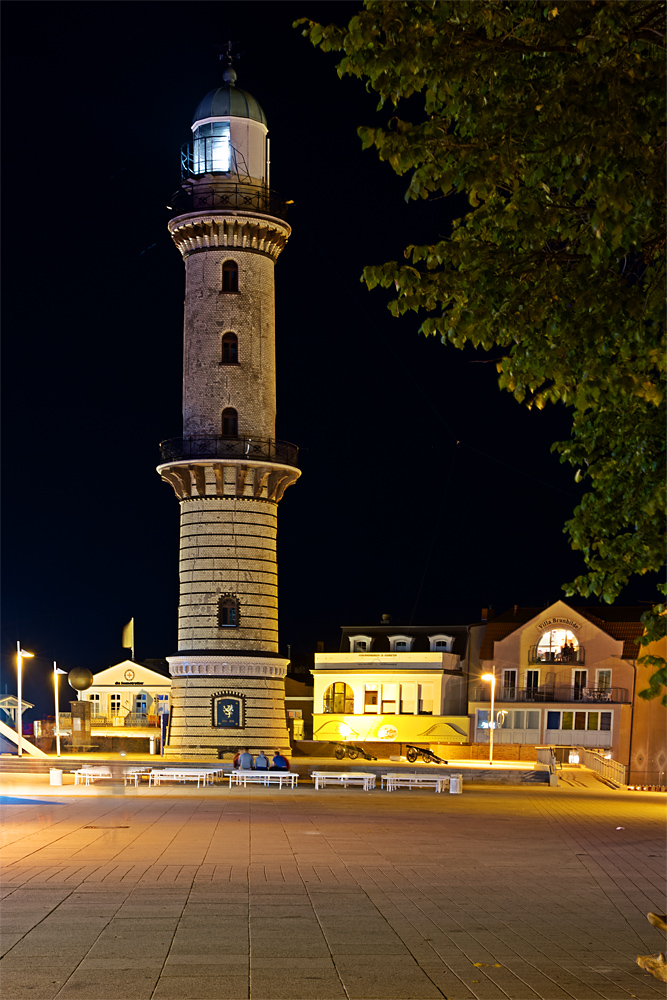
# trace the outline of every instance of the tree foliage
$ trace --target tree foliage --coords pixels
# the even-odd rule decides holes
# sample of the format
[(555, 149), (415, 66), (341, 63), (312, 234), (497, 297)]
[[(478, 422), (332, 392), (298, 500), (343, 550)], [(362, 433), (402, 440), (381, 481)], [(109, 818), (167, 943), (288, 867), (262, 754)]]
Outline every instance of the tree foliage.
[[(393, 289), (392, 314), (422, 313), (421, 332), (454, 344), (501, 350), (499, 385), (531, 408), (559, 402), (572, 410), (572, 437), (552, 446), (589, 487), (565, 527), (573, 547), (581, 551), (588, 571), (564, 587), (567, 594), (596, 595), (611, 603), (634, 575), (660, 570), (664, 563), (665, 488), (664, 215), (665, 123), (664, 3), (639, 0), (524, 0), (408, 0), (368, 0), (346, 27), (299, 21), (312, 44), (342, 54), (337, 73), (359, 77), (393, 113), (385, 127), (361, 126), (358, 134), (398, 175), (409, 174), (406, 199), (439, 199), (466, 194), (470, 208), (445, 238), (405, 248), (403, 261), (365, 267), (365, 284)], [(665, 616), (656, 610), (656, 624), (664, 631)]]

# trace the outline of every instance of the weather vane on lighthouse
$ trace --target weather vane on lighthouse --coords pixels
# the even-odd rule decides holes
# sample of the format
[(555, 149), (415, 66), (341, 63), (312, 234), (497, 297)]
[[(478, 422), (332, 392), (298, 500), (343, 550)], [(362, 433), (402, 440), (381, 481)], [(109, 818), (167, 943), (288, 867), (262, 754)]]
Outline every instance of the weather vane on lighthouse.
[(284, 678), (289, 661), (278, 655), (276, 531), (278, 504), (288, 486), (299, 478), (297, 446), (275, 439), (276, 384), (275, 371), (274, 265), (292, 230), (285, 220), (285, 206), (270, 192), (268, 131), (265, 114), (255, 98), (237, 86), (230, 41), (221, 47), (220, 58), (227, 61), (222, 85), (205, 95), (194, 113), (191, 140), (181, 150), (181, 187), (174, 197), (169, 231), (185, 263), (183, 436), (162, 442), (159, 474), (174, 488), (181, 510), (178, 654), (167, 657), (172, 677), (171, 717), (166, 753), (203, 757), (244, 744), (255, 749), (289, 746), (284, 707)]

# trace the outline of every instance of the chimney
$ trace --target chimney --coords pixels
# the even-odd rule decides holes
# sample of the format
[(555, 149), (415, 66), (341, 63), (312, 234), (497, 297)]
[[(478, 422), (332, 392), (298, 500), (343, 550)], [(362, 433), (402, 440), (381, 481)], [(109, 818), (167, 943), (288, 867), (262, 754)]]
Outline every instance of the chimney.
[(488, 608), (482, 608), (481, 617), (482, 620), (485, 621), (494, 617), (494, 609), (491, 604)]
[(518, 606), (516, 603), (513, 607), (513, 612), (515, 617), (516, 616), (518, 608)]
[(381, 624), (383, 625), (387, 625), (391, 624), (392, 620), (392, 618), (391, 614), (383, 614), (382, 617)]

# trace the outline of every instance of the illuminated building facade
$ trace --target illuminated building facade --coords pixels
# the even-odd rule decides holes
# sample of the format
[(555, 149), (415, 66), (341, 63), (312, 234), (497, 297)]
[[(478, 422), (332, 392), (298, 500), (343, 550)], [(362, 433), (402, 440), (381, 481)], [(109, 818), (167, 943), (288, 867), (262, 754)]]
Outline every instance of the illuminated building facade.
[(481, 682), (478, 677), (495, 669), (495, 745), (545, 745), (608, 750), (613, 760), (652, 772), (665, 770), (664, 722), (661, 740), (642, 752), (638, 749), (649, 728), (638, 721), (642, 702), (637, 693), (643, 685), (636, 659), (642, 655), (638, 642), (643, 630), (639, 617), (645, 609), (608, 606), (574, 608), (559, 600), (545, 609), (516, 607), (488, 622), (480, 653), (480, 673), (470, 678), (469, 703), (472, 742), (489, 742), (490, 712), (490, 683)]
[(244, 744), (255, 750), (289, 746), (285, 720), (284, 681), (288, 661), (278, 655), (278, 620), (276, 544), (277, 508), (286, 488), (299, 477), (296, 446), (275, 440), (276, 385), (275, 368), (274, 266), (290, 234), (284, 207), (271, 192), (269, 144), (266, 116), (254, 97), (235, 86), (236, 72), (228, 65), (222, 86), (205, 95), (194, 113), (191, 141), (181, 153), (182, 184), (174, 199), (169, 231), (185, 263), (183, 437), (162, 442), (158, 472), (174, 488), (181, 510), (178, 654), (167, 658), (173, 681), (167, 753), (203, 757)]
[(467, 682), (470, 655), (481, 638), (485, 626), (400, 626), (384, 623), (378, 626), (343, 628), (340, 652), (315, 654), (313, 718), (313, 738), (317, 740), (347, 742), (417, 743), (427, 745), (469, 743), (469, 721), (467, 709)]

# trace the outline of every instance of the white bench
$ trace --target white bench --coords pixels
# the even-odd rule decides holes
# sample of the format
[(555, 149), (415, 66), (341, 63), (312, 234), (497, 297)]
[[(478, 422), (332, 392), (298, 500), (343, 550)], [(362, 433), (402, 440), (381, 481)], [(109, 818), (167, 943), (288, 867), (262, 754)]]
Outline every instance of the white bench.
[(149, 775), (149, 785), (158, 785), (165, 781), (175, 781), (179, 782), (192, 781), (196, 780), (198, 789), (201, 782), (205, 785), (212, 783), (213, 775), (211, 771), (207, 769), (198, 769), (192, 768), (182, 769), (171, 768), (167, 769), (152, 769)]
[(72, 772), (74, 774), (75, 784), (83, 783), (87, 786), (96, 779), (101, 778), (110, 778), (114, 777), (111, 771), (108, 767), (100, 766), (84, 766), (79, 769)]
[(272, 771), (266, 770), (236, 770), (228, 774), (230, 788), (234, 785), (246, 787), (248, 783), (255, 784), (262, 784), (265, 786), (272, 784), (278, 784), (280, 788), (285, 784), (293, 788), (298, 786), (298, 774), (285, 770)]
[(437, 794), (443, 791), (445, 787), (449, 785), (449, 776), (432, 774), (399, 772), (397, 773), (389, 773), (382, 775), (382, 784), (386, 786), (387, 791), (392, 791), (402, 787), (406, 787), (410, 789), (417, 787), (434, 787)]
[(314, 780), (314, 785), (315, 789), (324, 788), (328, 784), (335, 784), (346, 788), (350, 785), (361, 785), (364, 790), (371, 790), (375, 788), (376, 774), (368, 772), (325, 772), (315, 771), (310, 773)]

